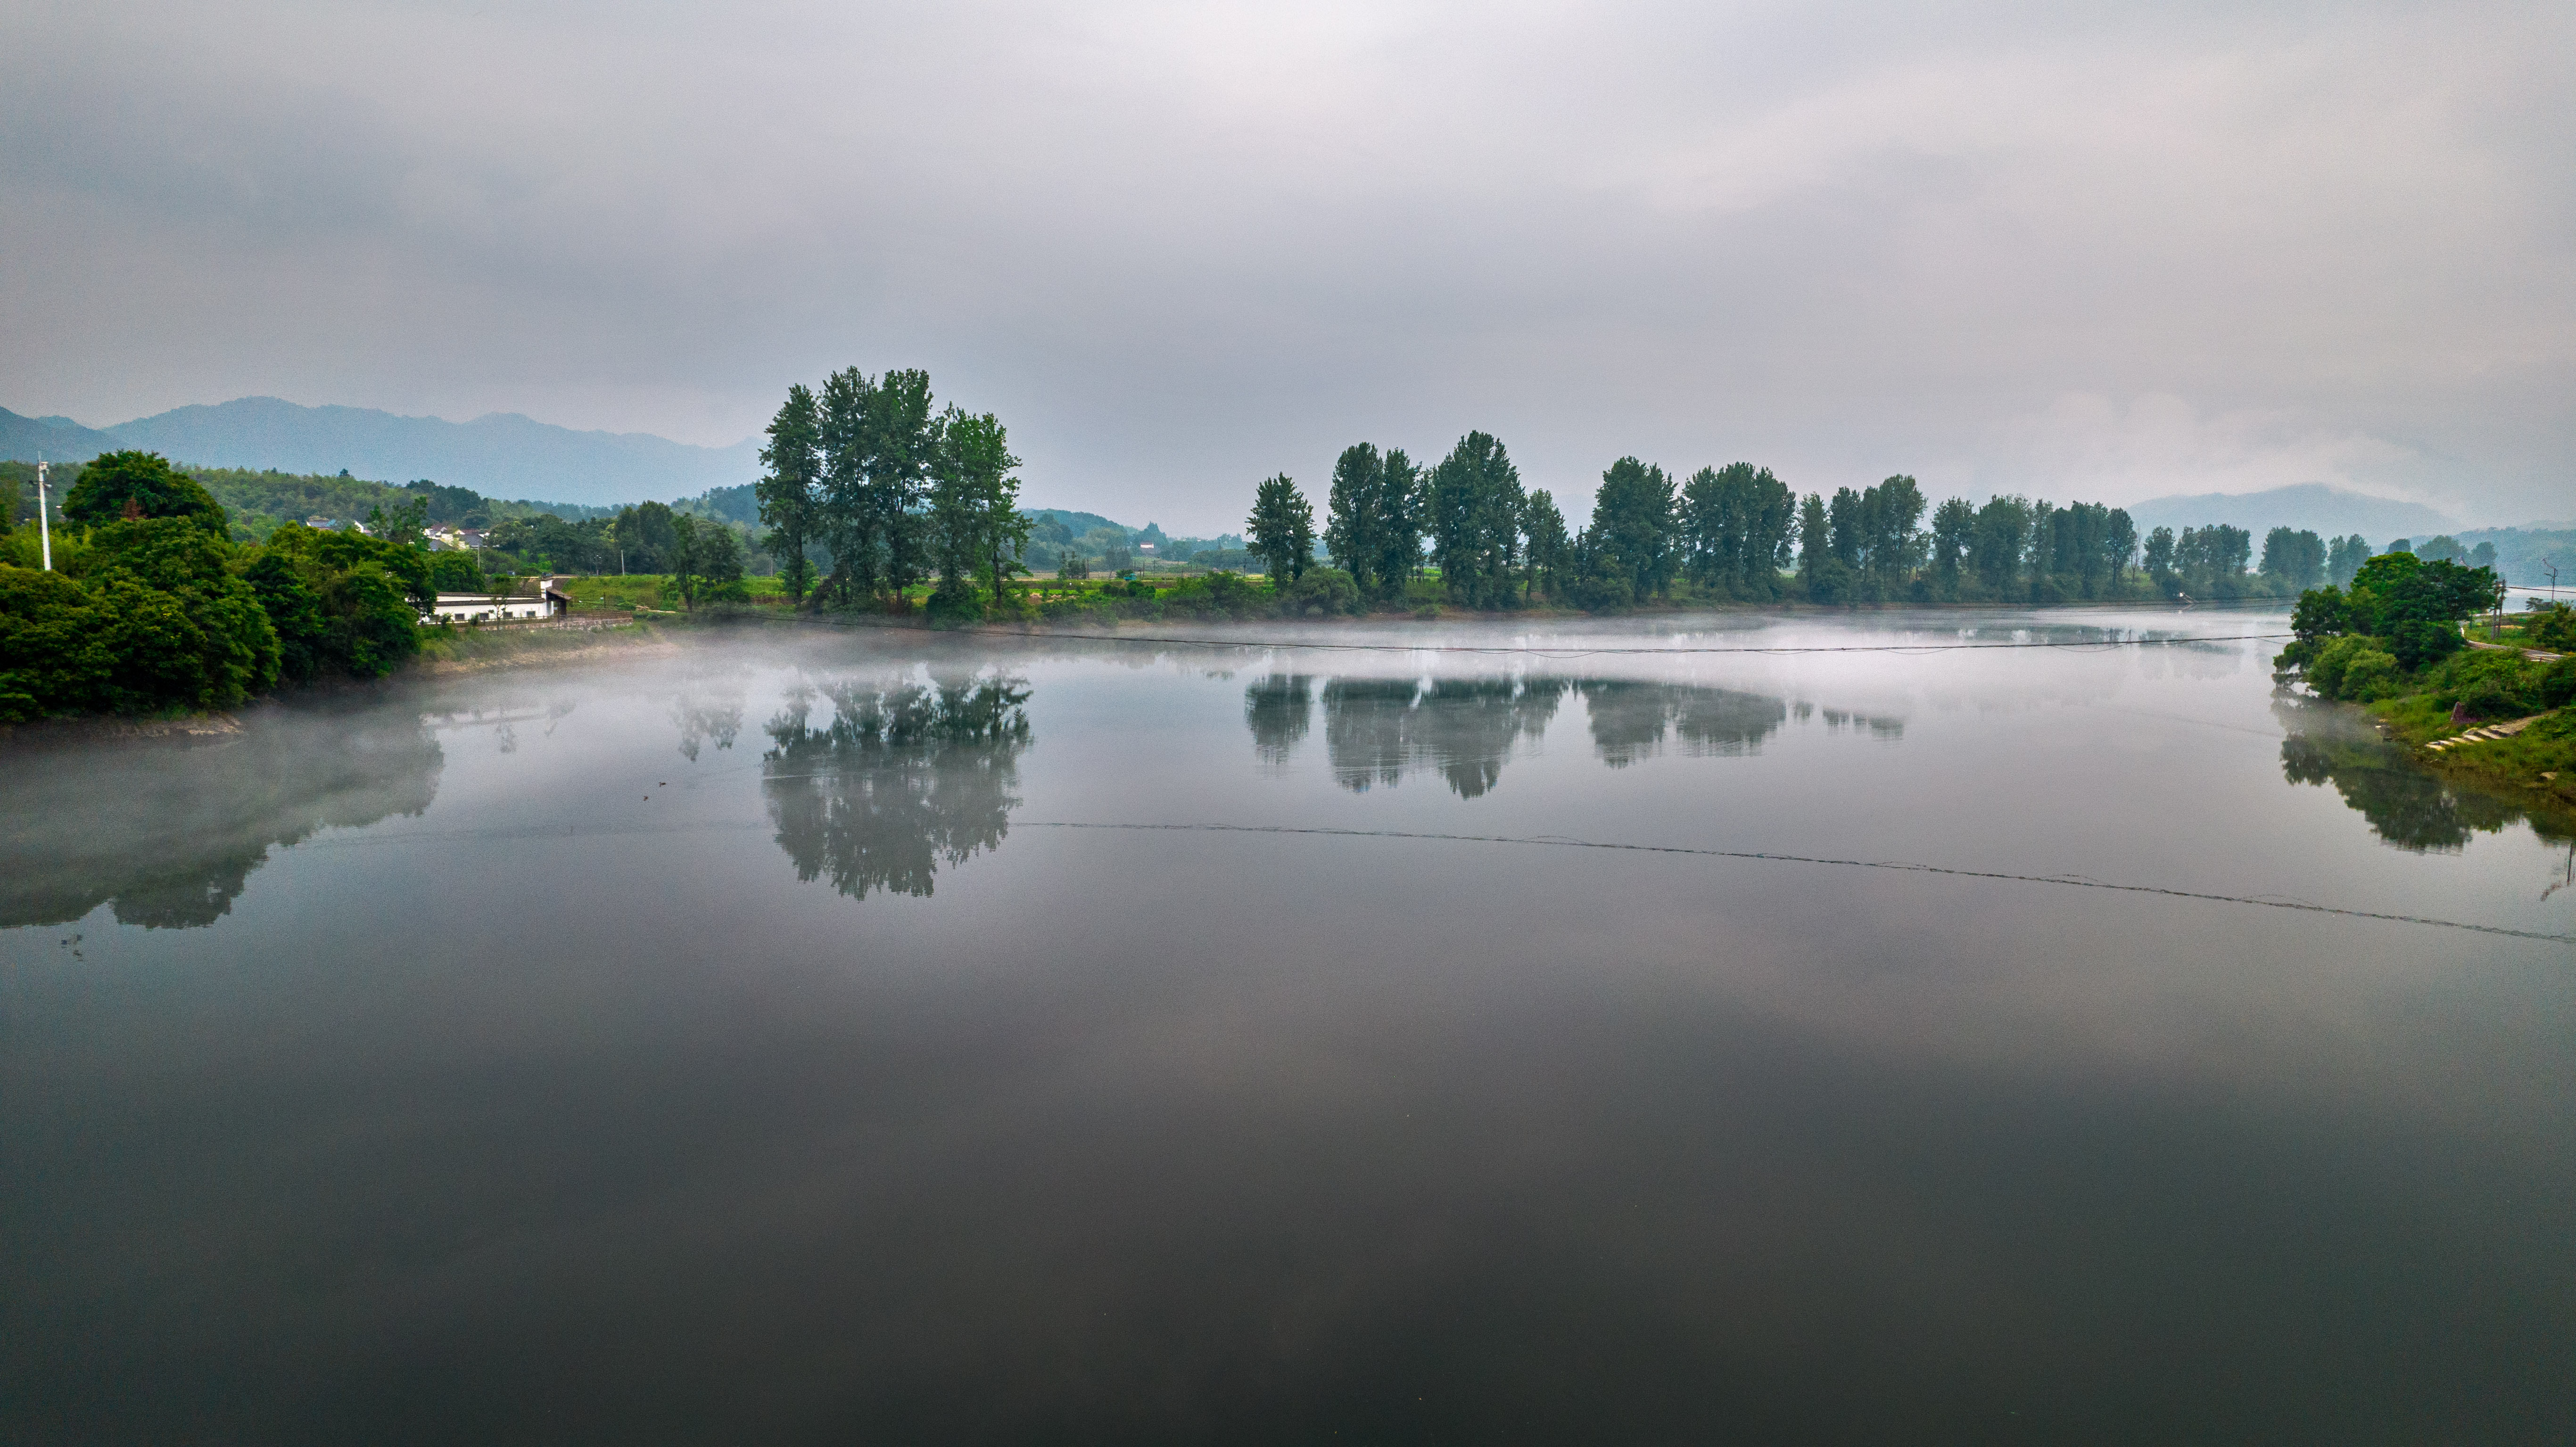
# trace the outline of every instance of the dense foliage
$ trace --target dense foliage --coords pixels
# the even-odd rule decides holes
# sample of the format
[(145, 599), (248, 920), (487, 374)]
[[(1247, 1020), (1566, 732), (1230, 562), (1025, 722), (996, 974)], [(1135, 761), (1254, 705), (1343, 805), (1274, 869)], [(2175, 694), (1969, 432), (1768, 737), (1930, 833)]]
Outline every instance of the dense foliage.
[[(1024, 564), (1033, 525), (1017, 507), (1020, 459), (1010, 454), (1006, 429), (994, 414), (969, 414), (953, 405), (935, 413), (929, 377), (920, 370), (890, 370), (875, 379), (849, 367), (826, 378), (820, 392), (795, 384), (769, 428), (754, 500), (791, 600), (802, 603), (810, 587), (820, 602), (846, 608), (879, 603), (900, 609), (907, 589), (935, 576), (934, 611), (952, 617), (980, 616), (988, 609), (1016, 610), (1005, 589)], [(830, 569), (816, 581), (813, 564), (817, 553)]]
[[(2491, 570), (2446, 560), (2426, 561), (2402, 550), (2371, 558), (2356, 570), (2348, 590), (2332, 584), (2302, 592), (2291, 614), (2295, 641), (2275, 659), (2278, 669), (2299, 672), (2322, 697), (2364, 701), (2423, 690), (2425, 670), (2467, 647), (2458, 627), (2459, 620), (2498, 607), (2503, 587)], [(2519, 678), (2523, 662), (2514, 654), (2498, 653), (2492, 665), (2480, 660), (2466, 671), (2481, 678)]]
[(32, 529), (20, 527), (0, 545), (0, 722), (81, 713), (151, 714), (233, 707), (282, 680), (382, 676), (420, 649), (419, 606), (437, 591), (481, 591), (486, 583), (470, 555), (432, 553), (403, 537), (416, 529), (426, 506), (418, 499), (376, 516), (388, 537), (283, 524), (258, 545), (236, 542), (227, 512), (203, 485), (152, 453), (126, 452), (105, 455), (80, 471), (54, 530), (54, 572), (39, 569)]

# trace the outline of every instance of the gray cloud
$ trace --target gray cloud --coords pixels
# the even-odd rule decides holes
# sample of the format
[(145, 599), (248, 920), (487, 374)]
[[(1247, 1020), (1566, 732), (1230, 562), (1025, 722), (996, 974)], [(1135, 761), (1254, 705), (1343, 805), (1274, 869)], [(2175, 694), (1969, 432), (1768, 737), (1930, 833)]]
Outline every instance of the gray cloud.
[(1012, 421), (1035, 497), (1193, 528), (1237, 521), (1254, 478), (1284, 468), (1318, 485), (1340, 445), (1362, 437), (1434, 452), (1470, 426), (1504, 435), (1532, 483), (1586, 500), (1600, 468), (1627, 451), (1682, 467), (1751, 456), (1807, 488), (1914, 471), (1933, 492), (2014, 489), (2118, 499), (2323, 479), (2502, 522), (2569, 513), (2576, 347), (2576, 120), (2553, 68), (2576, 40), (2564, 6), (2084, 7), (966, 5), (940, 8), (251, 4), (56, 8), (12, 24), (11, 108), (0, 116), (2, 403), (94, 423), (252, 392), (463, 417), (491, 410), (723, 444), (759, 427), (787, 384), (839, 365), (928, 365), (944, 394)]

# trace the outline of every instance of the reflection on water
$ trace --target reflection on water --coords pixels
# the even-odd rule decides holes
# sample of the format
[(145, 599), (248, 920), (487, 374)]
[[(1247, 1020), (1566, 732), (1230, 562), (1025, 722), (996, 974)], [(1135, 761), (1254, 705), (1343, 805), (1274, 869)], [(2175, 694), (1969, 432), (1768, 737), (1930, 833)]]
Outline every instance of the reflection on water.
[(245, 733), (212, 743), (148, 742), (87, 750), (60, 768), (42, 752), (16, 755), (0, 775), (0, 850), (12, 863), (0, 878), (0, 927), (70, 922), (109, 902), (119, 923), (155, 928), (204, 927), (225, 915), (272, 847), (291, 845), (328, 826), (359, 826), (425, 811), (435, 796), (444, 755), (419, 714), (373, 708), (348, 714), (262, 715)]
[(1354, 678), (1332, 680), (1323, 690), (1326, 748), (1334, 779), (1344, 788), (1363, 793), (1377, 784), (1394, 785), (1407, 773), (1436, 769), (1460, 798), (1479, 798), (1498, 783), (1503, 764), (1521, 742), (1538, 743), (1571, 685), (1561, 678), (1435, 680)]
[[(765, 726), (774, 745), (763, 758), (763, 793), (778, 839), (804, 882), (826, 876), (842, 894), (863, 899), (871, 889), (928, 897), (939, 862), (959, 866), (980, 850), (996, 848), (1007, 832), (1009, 811), (1018, 805), (1016, 761), (1033, 740), (1024, 705), (1031, 692), (1022, 678), (987, 676), (916, 681), (881, 675), (795, 686), (785, 708)], [(818, 696), (832, 705), (830, 722), (818, 726), (812, 720)]]
[[(1493, 790), (1514, 751), (1538, 747), (1567, 697), (1581, 695), (1597, 758), (1617, 769), (1671, 749), (1693, 758), (1751, 754), (1790, 717), (1790, 703), (1777, 697), (1681, 683), (1551, 677), (1439, 679), (1333, 678), (1320, 689), (1328, 761), (1335, 781), (1353, 793), (1396, 784), (1409, 774), (1436, 770), (1460, 798), (1478, 798)], [(1248, 686), (1243, 707), (1263, 767), (1281, 770), (1309, 731), (1316, 688), (1307, 675), (1275, 675)], [(1902, 737), (1903, 721), (1826, 708), (1822, 715), (1829, 728), (1857, 727), (1885, 740)], [(1796, 705), (1802, 721), (1817, 712), (1813, 704)]]
[(740, 692), (724, 693), (693, 687), (674, 696), (671, 718), (680, 731), (679, 751), (688, 761), (696, 762), (705, 743), (712, 742), (718, 750), (731, 750), (743, 722), (743, 706)]
[(2360, 714), (2345, 706), (2284, 698), (2274, 705), (2289, 733), (2280, 746), (2283, 773), (2292, 784), (2332, 785), (2348, 806), (2362, 814), (2382, 840), (2413, 852), (2460, 852), (2475, 832), (2494, 833), (2526, 821), (2541, 838), (2556, 840), (2571, 837), (2564, 820), (2528, 811), (2508, 798), (2454, 785), (2417, 765), (2406, 748), (2372, 728)]
[[(244, 737), (199, 749), (103, 742), (0, 756), (5, 918), (174, 920), (240, 900), (212, 929), (0, 928), (0, 1236), (0, 1385), (0, 1442), (1181, 1441), (2576, 1441), (2576, 885), (2576, 857), (2427, 778), (2340, 708), (2276, 707), (2260, 644), (2237, 652), (1885, 653), (1882, 617), (1778, 624), (1803, 655), (1612, 659), (1512, 668), (1447, 659), (1398, 684), (1326, 676), (1415, 669), (1350, 654), (1257, 684), (1069, 641), (843, 630), (695, 636), (613, 667), (417, 680), (348, 710), (254, 709)], [(1036, 818), (1113, 823), (1137, 816), (1196, 828), (1001, 841)], [(304, 857), (250, 869), (272, 842), (428, 803), (427, 817), (306, 840)], [(1521, 621), (1418, 635), (1507, 643)], [(1552, 837), (1645, 848), (1503, 847)]]
[(1264, 768), (1275, 771), (1285, 768), (1296, 745), (1307, 736), (1311, 723), (1313, 679), (1304, 675), (1272, 675), (1250, 685), (1245, 694), (1245, 719), (1255, 741), (1256, 754)]
[[(1669, 739), (1687, 757), (1743, 755), (1757, 751), (1761, 740), (1779, 728), (1788, 718), (1788, 705), (1778, 698), (1680, 684), (1595, 680), (1582, 685), (1595, 749), (1603, 763), (1617, 769), (1661, 753)], [(1827, 718), (1838, 726), (1849, 717), (1829, 711)]]

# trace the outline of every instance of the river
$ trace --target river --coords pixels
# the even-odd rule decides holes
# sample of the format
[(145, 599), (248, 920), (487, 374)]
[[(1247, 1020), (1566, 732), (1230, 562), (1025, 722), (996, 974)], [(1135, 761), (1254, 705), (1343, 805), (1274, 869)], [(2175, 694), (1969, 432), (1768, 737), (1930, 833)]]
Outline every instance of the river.
[(255, 710), (218, 741), (21, 744), (2, 756), (0, 1436), (11, 1442), (1292, 1441), (2544, 1441), (2576, 1434), (2576, 919), (2569, 823), (2441, 785), (2345, 711), (2275, 692), (2276, 613), (2153, 610), (1161, 632), (1369, 644), (1327, 651), (855, 632), (707, 637), (616, 663), (422, 681)]

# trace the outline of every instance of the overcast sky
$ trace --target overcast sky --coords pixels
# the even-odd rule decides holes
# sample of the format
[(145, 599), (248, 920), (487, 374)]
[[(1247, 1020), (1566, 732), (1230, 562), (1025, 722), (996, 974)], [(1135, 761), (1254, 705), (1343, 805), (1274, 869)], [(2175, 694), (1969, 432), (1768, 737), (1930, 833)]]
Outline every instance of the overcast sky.
[(2428, 501), (2475, 523), (2576, 515), (2576, 5), (2116, 4), (1051, 5), (20, 3), (1, 59), (0, 406), (97, 424), (255, 393), (464, 419), (489, 411), (721, 445), (760, 429), (789, 384), (838, 367), (926, 366), (940, 395), (1009, 423), (1032, 499), (1195, 532), (1239, 525), (1257, 479), (1286, 469), (1319, 499), (1335, 452), (1361, 439), (1436, 456), (1470, 427), (1500, 434), (1532, 484), (1586, 507), (1602, 467), (1627, 452), (1680, 469), (1749, 458), (1806, 491), (1912, 472), (1933, 496), (2011, 491), (2112, 501), (2319, 480)]

